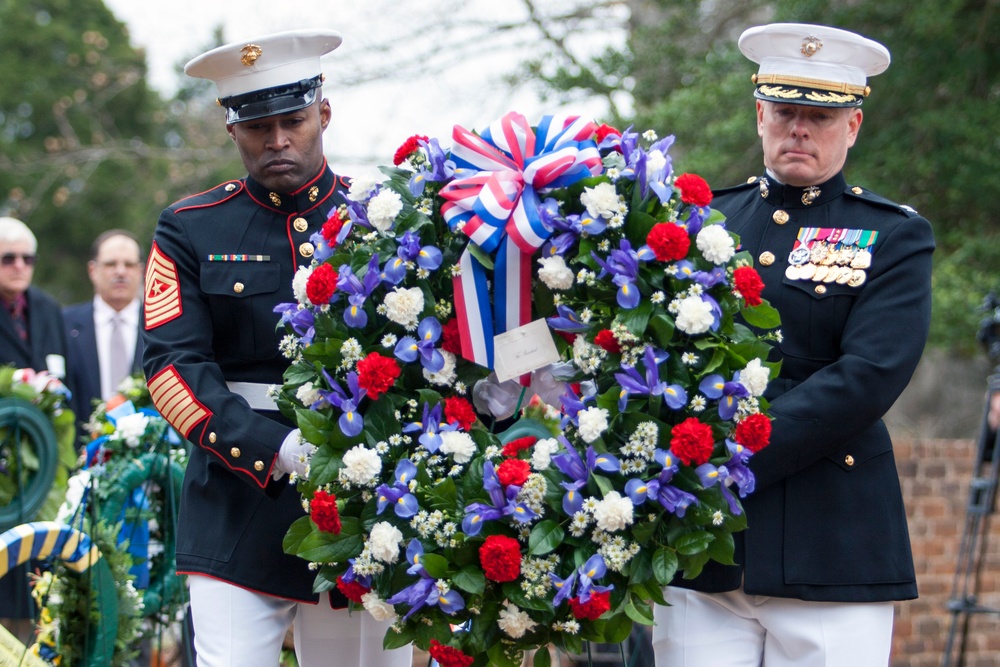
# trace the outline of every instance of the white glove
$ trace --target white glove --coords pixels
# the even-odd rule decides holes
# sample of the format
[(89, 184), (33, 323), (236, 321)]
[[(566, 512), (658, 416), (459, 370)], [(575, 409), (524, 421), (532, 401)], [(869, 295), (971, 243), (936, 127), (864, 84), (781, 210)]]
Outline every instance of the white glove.
[(287, 473), (294, 473), (301, 476), (305, 474), (311, 457), (315, 451), (316, 447), (302, 439), (300, 429), (294, 429), (286, 436), (279, 450), (277, 459), (272, 471), (272, 476), (276, 481)]

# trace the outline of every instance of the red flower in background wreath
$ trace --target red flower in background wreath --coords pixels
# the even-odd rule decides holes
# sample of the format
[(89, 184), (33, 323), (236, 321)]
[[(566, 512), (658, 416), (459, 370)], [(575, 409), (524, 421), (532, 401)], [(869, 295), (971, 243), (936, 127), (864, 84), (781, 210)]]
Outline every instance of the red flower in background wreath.
[(608, 352), (615, 354), (622, 352), (620, 344), (609, 329), (604, 329), (597, 333), (594, 339), (594, 343), (599, 347)]
[(349, 600), (359, 604), (363, 603), (362, 597), (371, 590), (356, 581), (344, 582), (341, 576), (338, 576), (336, 584), (339, 591)]
[(516, 539), (503, 535), (492, 535), (487, 537), (484, 543), (479, 549), (479, 558), (486, 578), (496, 582), (506, 582), (516, 580), (520, 573), (521, 556), (519, 543)]
[(700, 465), (707, 462), (711, 456), (714, 446), (714, 440), (711, 427), (701, 422), (697, 418), (689, 417), (682, 422), (674, 426), (671, 431), (671, 452), (687, 465)]
[(306, 283), (306, 294), (310, 302), (315, 305), (323, 305), (328, 304), (336, 289), (338, 279), (338, 275), (335, 269), (329, 264), (321, 264), (314, 269), (310, 275)]
[(756, 453), (768, 445), (771, 437), (772, 426), (770, 418), (758, 413), (750, 415), (738, 423), (735, 430), (734, 438), (737, 443)]
[(336, 496), (328, 493), (322, 490), (317, 490), (310, 502), (310, 517), (320, 530), (327, 533), (338, 534), (341, 532), (341, 523), (336, 501)]
[(762, 303), (761, 295), (764, 285), (758, 273), (753, 267), (743, 266), (735, 269), (733, 273), (733, 281), (735, 289), (744, 299), (747, 306), (756, 306)]
[(607, 611), (610, 609), (610, 591), (592, 592), (587, 602), (581, 603), (577, 596), (568, 600), (571, 611), (575, 618), (582, 620), (596, 620)]
[(392, 386), (401, 373), (400, 367), (395, 359), (385, 357), (377, 352), (372, 352), (366, 357), (360, 360), (357, 365), (359, 386), (365, 390), (370, 398), (375, 400)]
[(507, 458), (497, 466), (496, 472), (498, 479), (504, 486), (508, 486), (512, 485), (521, 486), (525, 483), (531, 471), (529, 462), (521, 459), (511, 458)]
[(456, 648), (442, 644), (437, 639), (431, 639), (428, 652), (433, 659), (442, 667), (470, 667), (475, 660), (474, 657), (468, 655)]
[(676, 178), (674, 184), (681, 192), (681, 201), (685, 203), (692, 204), (698, 206), (708, 206), (713, 199), (713, 195), (709, 185), (703, 178), (694, 174), (682, 174)]
[(684, 228), (674, 223), (664, 222), (655, 224), (647, 236), (647, 244), (659, 261), (668, 262), (677, 261), (685, 258), (690, 248), (690, 237)]
[(501, 452), (504, 457), (509, 458), (515, 457), (521, 452), (531, 447), (537, 442), (538, 438), (534, 436), (525, 436), (512, 440), (506, 444), (505, 444)]
[(428, 141), (428, 137), (421, 135), (413, 135), (407, 139), (396, 151), (393, 158), (394, 165), (399, 166), (409, 158), (419, 147), (419, 141)]
[(447, 423), (457, 423), (462, 431), (469, 431), (477, 419), (477, 416), (473, 407), (468, 400), (460, 397), (449, 397), (444, 400), (444, 413)]

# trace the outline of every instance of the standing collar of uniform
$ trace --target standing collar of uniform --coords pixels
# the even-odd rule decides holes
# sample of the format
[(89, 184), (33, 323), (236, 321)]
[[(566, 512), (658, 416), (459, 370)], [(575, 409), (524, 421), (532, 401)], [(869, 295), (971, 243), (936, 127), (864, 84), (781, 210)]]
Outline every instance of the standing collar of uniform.
[(818, 188), (819, 192), (810, 203), (806, 205), (804, 196), (810, 188), (803, 188), (782, 184), (766, 173), (757, 181), (761, 185), (767, 179), (767, 186), (760, 185), (761, 196), (770, 204), (780, 208), (799, 208), (814, 207), (827, 202), (843, 194), (847, 186), (842, 170), (825, 182), (812, 187)]
[(263, 206), (287, 214), (304, 213), (313, 209), (329, 199), (335, 188), (337, 178), (324, 160), (322, 168), (315, 176), (294, 192), (284, 193), (274, 192), (266, 188), (250, 176), (246, 178), (246, 187), (250, 195)]

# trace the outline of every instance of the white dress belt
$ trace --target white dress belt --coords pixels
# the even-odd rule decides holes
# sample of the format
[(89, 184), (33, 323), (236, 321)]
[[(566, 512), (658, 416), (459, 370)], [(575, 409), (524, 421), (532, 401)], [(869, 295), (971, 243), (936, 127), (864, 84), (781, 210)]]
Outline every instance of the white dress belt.
[(226, 384), (230, 391), (244, 398), (253, 410), (277, 411), (278, 407), (274, 399), (269, 395), (268, 390), (272, 385), (262, 383), (240, 382), (227, 382)]

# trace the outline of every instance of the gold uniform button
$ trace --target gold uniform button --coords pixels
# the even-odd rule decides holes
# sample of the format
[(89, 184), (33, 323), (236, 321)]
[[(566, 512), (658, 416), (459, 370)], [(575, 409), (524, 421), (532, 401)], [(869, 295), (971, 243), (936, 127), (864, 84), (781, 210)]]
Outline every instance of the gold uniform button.
[(230, 183), (225, 186), (225, 191), (230, 192), (234, 191), (237, 187), (234, 183)]
[(312, 243), (306, 242), (300, 245), (299, 250), (300, 254), (304, 257), (312, 257), (315, 249)]
[(757, 180), (757, 176), (752, 176), (748, 178), (747, 183), (750, 184), (755, 183)]
[(827, 291), (827, 287), (822, 284), (818, 284), (814, 289), (814, 291), (818, 294), (825, 294)]
[(775, 260), (775, 255), (769, 251), (764, 251), (759, 257), (759, 262), (764, 266), (769, 266), (773, 264)]
[(787, 223), (789, 219), (789, 215), (785, 210), (778, 209), (773, 213), (772, 218), (775, 223), (779, 225), (783, 225)]
[(234, 292), (238, 294), (242, 293), (245, 289), (245, 285), (241, 282), (236, 282), (233, 287)]
[(214, 444), (216, 442), (217, 438), (216, 433), (214, 432), (210, 432), (208, 436), (208, 438), (209, 442)]
[(298, 232), (305, 232), (308, 228), (308, 224), (307, 220), (301, 217), (297, 217), (293, 222), (294, 229)]
[(851, 455), (846, 455), (845, 459), (844, 460), (846, 465), (850, 466), (854, 466), (855, 461), (854, 457)]
[(231, 448), (230, 453), (233, 458), (239, 458), (241, 455), (241, 451), (238, 447), (235, 447)]
[(850, 190), (854, 193), (854, 194), (859, 195), (863, 193), (863, 189), (861, 187), (855, 186)]
[(259, 460), (254, 462), (254, 469), (259, 472), (264, 470), (264, 463)]

